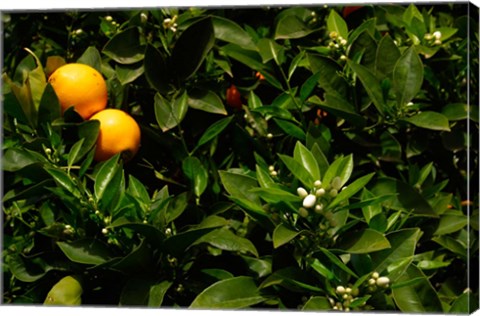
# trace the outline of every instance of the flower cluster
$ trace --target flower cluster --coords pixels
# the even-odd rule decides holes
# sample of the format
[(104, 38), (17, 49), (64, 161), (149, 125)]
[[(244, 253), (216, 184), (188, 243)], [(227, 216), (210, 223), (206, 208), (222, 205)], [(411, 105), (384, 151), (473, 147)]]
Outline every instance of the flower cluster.
[(425, 34), (424, 39), (428, 41), (429, 43), (437, 46), (442, 44), (442, 34), (440, 31), (436, 31), (432, 34), (428, 33)]
[(342, 61), (347, 59), (346, 55), (347, 40), (334, 31), (333, 31), (329, 33), (329, 37), (331, 40), (328, 45), (332, 53), (339, 53), (340, 57), (339, 57)]
[(315, 213), (320, 214), (327, 215), (323, 212), (325, 208), (326, 203), (337, 196), (339, 191), (342, 189), (342, 182), (341, 178), (337, 176), (332, 179), (330, 185), (324, 186), (320, 180), (316, 180), (313, 184), (313, 188), (308, 192), (305, 188), (301, 187), (297, 188), (297, 195), (303, 199), (302, 206), (299, 210), (299, 215), (306, 218), (309, 214), (309, 210), (313, 209)]
[(168, 18), (164, 19), (163, 23), (163, 27), (166, 29), (170, 29), (171, 31), (175, 33), (177, 30), (177, 26), (178, 26), (176, 22), (177, 18), (177, 16), (176, 15), (171, 18)]

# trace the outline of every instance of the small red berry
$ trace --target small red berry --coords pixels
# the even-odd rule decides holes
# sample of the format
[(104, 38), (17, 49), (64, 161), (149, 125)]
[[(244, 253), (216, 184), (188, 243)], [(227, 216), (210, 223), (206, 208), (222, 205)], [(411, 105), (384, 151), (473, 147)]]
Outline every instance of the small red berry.
[(226, 91), (226, 101), (229, 106), (235, 108), (240, 109), (242, 106), (242, 102), (240, 93), (238, 89), (235, 85), (232, 84)]

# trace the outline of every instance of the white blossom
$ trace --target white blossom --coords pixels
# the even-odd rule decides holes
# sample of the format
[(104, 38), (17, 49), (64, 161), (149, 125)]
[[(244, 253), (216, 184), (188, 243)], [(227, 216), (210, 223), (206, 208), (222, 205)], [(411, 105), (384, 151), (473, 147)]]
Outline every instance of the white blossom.
[(303, 203), (303, 207), (308, 208), (310, 208), (314, 206), (316, 202), (316, 196), (312, 194), (309, 194), (304, 198)]

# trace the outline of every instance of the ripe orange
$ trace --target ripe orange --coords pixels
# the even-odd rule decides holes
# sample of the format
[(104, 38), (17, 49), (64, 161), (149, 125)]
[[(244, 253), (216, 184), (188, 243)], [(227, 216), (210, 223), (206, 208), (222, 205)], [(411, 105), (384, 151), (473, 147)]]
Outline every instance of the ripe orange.
[(87, 119), (97, 112), (106, 108), (108, 96), (107, 86), (102, 74), (92, 67), (84, 64), (76, 63), (70, 63), (57, 68), (51, 75), (48, 81), (52, 86), (60, 102), (62, 113), (72, 105), (75, 109), (84, 119)]
[(122, 110), (114, 109), (105, 109), (93, 115), (89, 120), (98, 120), (100, 123), (100, 127), (96, 145), (96, 150), (94, 158), (97, 161), (103, 161), (108, 159), (120, 152), (125, 161), (130, 160), (137, 153), (140, 146), (141, 133), (140, 128), (136, 121), (128, 114)]

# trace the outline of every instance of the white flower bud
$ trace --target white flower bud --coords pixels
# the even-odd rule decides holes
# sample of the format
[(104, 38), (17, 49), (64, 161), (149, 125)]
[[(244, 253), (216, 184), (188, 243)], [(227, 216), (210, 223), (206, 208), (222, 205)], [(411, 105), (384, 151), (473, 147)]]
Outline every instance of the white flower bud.
[(270, 174), (271, 176), (276, 177), (278, 175), (277, 171), (271, 171)]
[(342, 298), (345, 300), (347, 300), (349, 297), (349, 295), (347, 294), (343, 294)]
[(317, 180), (314, 182), (314, 186), (316, 187), (320, 187), (322, 184), (323, 183), (319, 180)]
[(334, 189), (332, 189), (331, 191), (330, 189), (329, 195), (332, 197), (336, 197), (338, 193), (338, 190)]
[(375, 285), (376, 284), (376, 280), (372, 278), (368, 280), (368, 284), (371, 285)]
[(64, 226), (65, 229), (70, 230), (72, 228), (70, 224), (69, 226), (68, 224)]
[(341, 188), (342, 184), (341, 178), (337, 176), (332, 179), (331, 186), (334, 189), (339, 190)]
[(381, 287), (388, 287), (390, 282), (390, 279), (387, 277), (380, 277), (376, 280), (376, 284)]
[(347, 40), (343, 39), (340, 41), (340, 43), (343, 47), (344, 46), (347, 44)]
[(79, 34), (83, 33), (83, 30), (81, 29), (77, 29), (75, 32), (75, 34), (79, 35)]
[(375, 271), (375, 272), (372, 273), (372, 278), (374, 279), (378, 279), (379, 277), (379, 273)]
[(315, 206), (315, 211), (318, 215), (319, 214), (323, 211), (323, 206), (324, 208), (323, 204), (318, 204), (316, 205)]
[(347, 287), (345, 290), (346, 293), (349, 294), (353, 291), (352, 290), (350, 287)]
[(102, 230), (102, 234), (106, 235), (108, 233), (108, 229), (107, 228), (103, 228)]
[(336, 293), (341, 295), (345, 294), (345, 288), (342, 286), (337, 286), (336, 291)]
[(433, 34), (433, 36), (436, 37), (434, 38), (438, 40), (441, 39), (442, 35), (440, 31), (435, 31)]
[(429, 40), (430, 40), (434, 37), (429, 33), (427, 33), (424, 35), (424, 39)]
[(308, 192), (302, 187), (298, 187), (297, 190), (297, 194), (300, 196), (298, 197), (304, 198), (308, 196)]
[(333, 31), (329, 33), (329, 37), (333, 39), (337, 38), (338, 34), (337, 32)]
[(272, 165), (271, 164), (268, 168), (268, 169), (270, 172), (275, 171), (275, 167)]
[(442, 41), (438, 39), (436, 39), (434, 43), (434, 45), (441, 45), (442, 43)]
[(326, 192), (325, 193), (325, 189), (321, 188), (316, 191), (316, 196), (319, 197), (324, 196)]
[(273, 134), (271, 133), (269, 133), (266, 135), (268, 139), (272, 139), (273, 138)]
[(114, 19), (110, 16), (106, 16), (105, 19), (107, 21), (111, 21)]
[(303, 207), (308, 208), (310, 208), (314, 206), (316, 202), (316, 196), (312, 194), (310, 194), (306, 196), (303, 201)]

